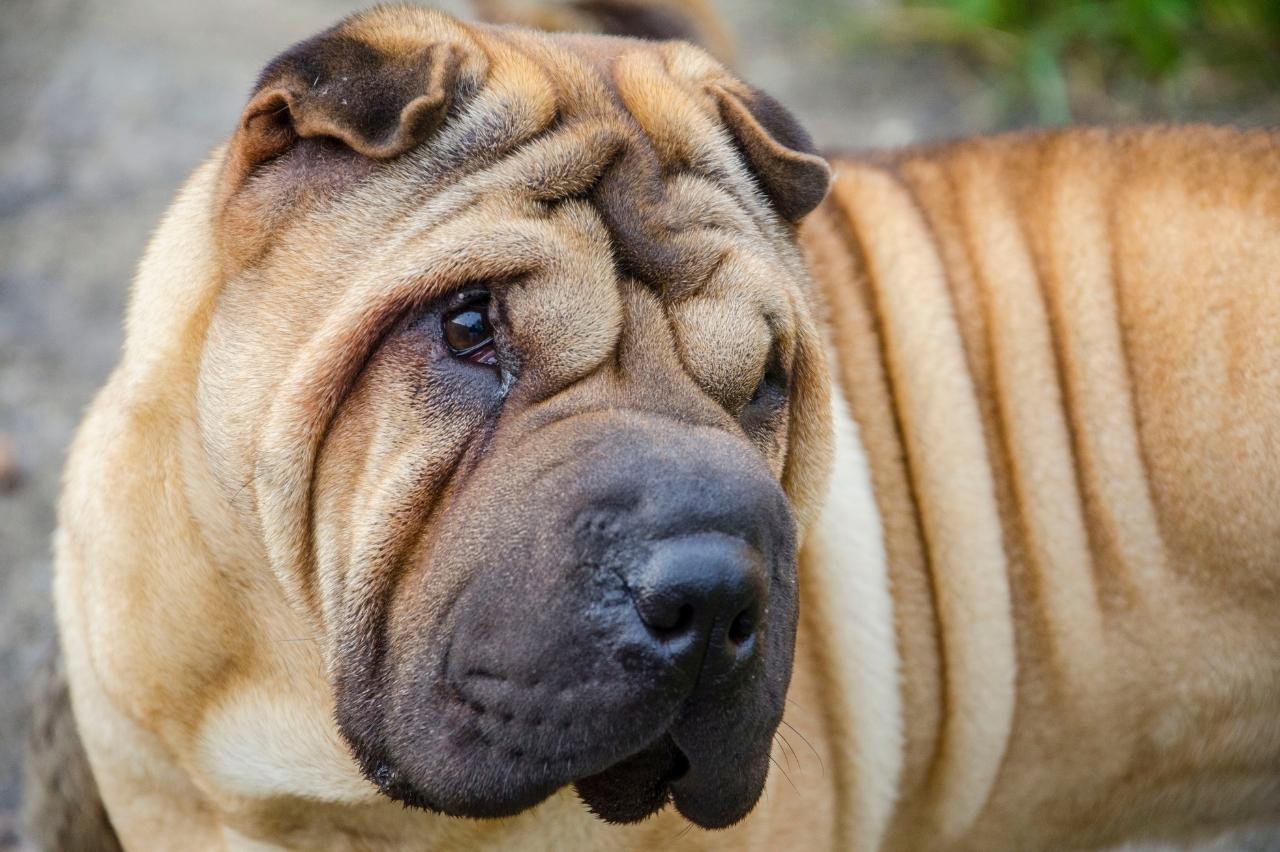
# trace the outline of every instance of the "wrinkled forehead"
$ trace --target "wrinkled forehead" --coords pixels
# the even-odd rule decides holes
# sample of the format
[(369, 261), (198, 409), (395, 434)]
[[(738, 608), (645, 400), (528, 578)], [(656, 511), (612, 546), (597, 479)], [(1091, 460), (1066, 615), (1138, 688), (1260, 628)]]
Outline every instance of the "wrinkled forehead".
[(725, 141), (711, 84), (745, 93), (751, 91), (704, 51), (690, 44), (582, 34), (553, 34), (507, 26), (465, 23), (434, 11), (408, 7), (381, 7), (348, 19), (330, 31), (295, 47), (264, 70), (259, 88), (286, 67), (297, 76), (317, 82), (327, 79), (345, 83), (374, 67), (381, 68), (378, 90), (360, 91), (365, 111), (391, 113), (414, 100), (413, 95), (437, 87), (448, 88), (453, 113), (462, 112), (476, 94), (495, 108), (513, 133), (580, 119), (616, 120), (643, 134), (666, 169), (704, 160)]
[[(546, 251), (551, 230), (561, 232), (557, 252), (572, 244), (605, 243), (615, 272), (675, 301), (701, 289), (727, 266), (740, 278), (803, 280), (789, 225), (819, 201), (829, 174), (804, 135), (774, 102), (738, 81), (706, 53), (688, 44), (581, 35), (555, 35), (514, 28), (466, 24), (432, 11), (410, 7), (378, 7), (296, 46), (271, 63), (263, 73), (228, 156), (228, 235), (270, 230), (272, 221), (303, 226), (310, 246), (331, 247), (324, 262), (332, 268), (335, 254), (368, 261), (373, 253), (407, 261), (410, 242), (464, 219), (464, 234), (455, 233), (477, 278), (488, 265)], [(504, 250), (473, 253), (475, 233), (505, 230)]]
[(719, 63), (691, 45), (580, 35), (550, 35), (511, 28), (475, 27), (470, 35), (481, 40), (487, 63), (483, 81), (459, 101), (439, 136), (407, 158), (407, 167), (440, 186), (494, 200), (523, 192), (543, 206), (583, 199), (593, 207), (607, 231), (619, 272), (676, 297), (705, 281), (725, 253), (705, 238), (712, 233), (749, 238), (738, 247), (768, 253), (787, 240), (749, 175), (707, 89), (707, 82), (730, 79)]

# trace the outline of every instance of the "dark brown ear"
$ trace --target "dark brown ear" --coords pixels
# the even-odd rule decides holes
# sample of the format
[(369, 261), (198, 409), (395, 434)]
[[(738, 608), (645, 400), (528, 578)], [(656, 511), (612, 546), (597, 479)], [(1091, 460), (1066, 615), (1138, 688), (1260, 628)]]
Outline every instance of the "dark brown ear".
[(457, 91), (466, 50), (458, 43), (447, 40), (399, 39), (379, 47), (350, 33), (350, 22), (298, 44), (271, 62), (260, 76), (255, 93), (243, 113), (229, 152), (232, 183), (238, 184), (256, 167), (286, 153), (302, 139), (319, 139), (340, 143), (352, 152), (372, 160), (386, 160), (401, 155), (418, 145), (441, 124)]
[(331, 29), (294, 46), (269, 64), (262, 73), (226, 152), (220, 190), (221, 242), (232, 265), (248, 263), (270, 245), (274, 230), (309, 201), (322, 198), (369, 175), (382, 163), (414, 149), (439, 127), (452, 107), (482, 84), (489, 62), (458, 22), (440, 13), (409, 6), (382, 6), (351, 17)]
[(744, 86), (745, 92), (732, 91), (723, 84), (712, 87), (721, 116), (763, 189), (783, 217), (792, 222), (797, 222), (814, 209), (825, 197), (831, 177), (830, 168), (824, 159), (817, 155), (809, 135), (777, 101), (763, 92)]

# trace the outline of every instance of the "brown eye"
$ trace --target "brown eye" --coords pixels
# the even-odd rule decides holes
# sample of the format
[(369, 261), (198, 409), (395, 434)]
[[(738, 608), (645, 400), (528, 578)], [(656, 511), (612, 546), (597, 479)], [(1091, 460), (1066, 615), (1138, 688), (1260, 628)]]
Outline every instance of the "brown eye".
[(496, 355), (493, 345), (493, 331), (488, 314), (489, 301), (487, 296), (467, 303), (442, 315), (442, 329), (445, 342), (453, 355), (482, 364), (491, 365), (496, 363)]

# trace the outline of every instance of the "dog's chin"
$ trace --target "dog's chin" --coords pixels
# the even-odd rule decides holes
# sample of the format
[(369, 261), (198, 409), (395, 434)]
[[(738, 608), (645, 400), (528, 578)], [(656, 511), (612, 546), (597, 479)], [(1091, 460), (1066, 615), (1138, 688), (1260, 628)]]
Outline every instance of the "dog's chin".
[[(620, 824), (635, 823), (654, 815), (670, 803), (689, 821), (705, 829), (725, 828), (738, 822), (750, 813), (762, 793), (767, 772), (759, 772), (743, 766), (721, 767), (722, 772), (709, 772), (707, 767), (693, 766), (672, 735), (666, 735), (644, 750), (597, 774), (578, 780), (574, 786), (580, 798), (590, 811), (607, 822)], [(724, 774), (733, 774), (733, 780), (725, 779)]]
[(672, 803), (684, 818), (705, 829), (725, 828), (741, 820), (753, 809), (763, 790), (766, 772), (754, 772), (743, 766), (694, 767), (671, 734), (665, 734), (647, 747), (594, 774), (556, 784), (543, 777), (522, 784), (517, 774), (509, 775), (506, 789), (490, 789), (481, 796), (475, 791), (426, 790), (406, 781), (405, 777), (385, 764), (367, 773), (386, 795), (408, 806), (456, 817), (485, 819), (514, 816), (542, 802), (570, 782), (589, 811), (610, 824), (639, 823)]
[(669, 736), (664, 736), (650, 746), (601, 772), (579, 780), (573, 783), (577, 794), (590, 811), (609, 823), (623, 824), (638, 822), (660, 811), (671, 800), (671, 785), (686, 776), (689, 766), (687, 759)]

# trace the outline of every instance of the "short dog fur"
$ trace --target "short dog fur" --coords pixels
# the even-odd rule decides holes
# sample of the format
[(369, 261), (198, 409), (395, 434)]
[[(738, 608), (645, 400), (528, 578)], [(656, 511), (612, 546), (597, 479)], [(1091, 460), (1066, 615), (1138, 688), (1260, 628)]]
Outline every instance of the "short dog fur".
[[(358, 15), (283, 54), (265, 69), (232, 139), (192, 176), (160, 226), (134, 283), (123, 360), (90, 411), (71, 451), (56, 543), (58, 620), (77, 727), (111, 822), (125, 848), (559, 849), (758, 848), (1019, 850), (1095, 846), (1140, 837), (1184, 837), (1280, 813), (1280, 142), (1274, 134), (1196, 127), (1025, 134), (859, 158), (822, 159), (786, 111), (689, 43), (561, 34), (463, 23), (429, 10), (393, 5)], [(635, 620), (652, 566), (687, 547), (749, 567), (754, 585), (736, 652), (718, 619), (706, 635), (739, 658), (681, 669)], [(438, 338), (443, 316), (481, 297), (496, 328), (491, 363), (454, 358)]]

